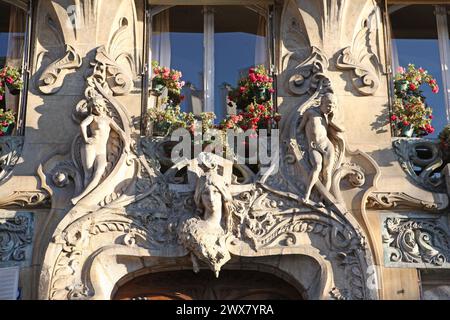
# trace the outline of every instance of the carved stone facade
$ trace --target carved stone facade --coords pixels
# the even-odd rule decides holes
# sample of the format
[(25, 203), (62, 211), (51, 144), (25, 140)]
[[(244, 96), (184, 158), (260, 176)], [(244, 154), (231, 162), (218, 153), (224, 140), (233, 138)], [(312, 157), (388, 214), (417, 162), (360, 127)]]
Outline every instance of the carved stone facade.
[[(28, 299), (112, 299), (124, 284), (139, 275), (186, 270), (213, 274), (219, 282), (222, 273), (232, 270), (261, 270), (285, 280), (305, 299), (418, 299), (417, 275), (401, 268), (448, 268), (448, 198), (444, 177), (434, 173), (442, 164), (435, 148), (427, 142), (392, 140), (387, 121), (379, 129), (373, 126), (380, 114), (388, 114), (388, 94), (382, 13), (376, 0), (293, 0), (275, 1), (274, 14), (278, 108), (282, 115), (279, 130), (280, 147), (276, 166), (257, 169), (207, 153), (175, 164), (163, 153), (168, 139), (141, 136), (139, 126), (142, 102), (146, 96), (141, 89), (146, 62), (144, 51), (144, 2), (139, 0), (77, 1), (77, 17), (73, 22), (64, 9), (74, 3), (67, 0), (41, 0), (36, 2), (33, 21), (32, 66), (28, 96), (25, 138), (0, 139), (0, 207), (9, 210), (24, 206), (34, 214), (0, 221), (0, 262), (30, 259), (33, 267), (22, 270), (22, 282)], [(420, 160), (414, 153), (418, 144), (431, 147), (432, 159)], [(408, 283), (395, 283), (398, 278), (408, 278)], [(33, 239), (33, 230), (38, 230), (40, 236)], [(420, 173), (413, 169), (418, 165), (424, 167)]]

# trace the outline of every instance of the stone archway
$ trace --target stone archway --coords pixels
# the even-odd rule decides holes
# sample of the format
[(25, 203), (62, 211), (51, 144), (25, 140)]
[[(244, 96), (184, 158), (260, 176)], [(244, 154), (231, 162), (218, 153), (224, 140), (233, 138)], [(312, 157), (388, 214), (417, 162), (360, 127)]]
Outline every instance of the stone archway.
[(240, 270), (224, 270), (217, 279), (212, 272), (206, 271), (196, 274), (188, 270), (179, 270), (154, 273), (150, 273), (137, 277), (119, 287), (112, 298), (114, 300), (226, 300), (300, 300), (304, 298), (303, 296), (295, 287), (284, 280), (272, 274), (260, 271)]

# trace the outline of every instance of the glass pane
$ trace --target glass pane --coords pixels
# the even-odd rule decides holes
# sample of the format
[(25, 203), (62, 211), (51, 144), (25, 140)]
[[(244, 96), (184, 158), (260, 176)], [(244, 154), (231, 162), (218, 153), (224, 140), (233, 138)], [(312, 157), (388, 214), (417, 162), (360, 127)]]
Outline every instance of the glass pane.
[(422, 67), (435, 77), (440, 88), (439, 94), (434, 94), (428, 86), (423, 85), (424, 96), (426, 97), (426, 101), (433, 109), (434, 118), (432, 123), (436, 130), (433, 134), (426, 136), (430, 138), (436, 138), (447, 122), (445, 108), (444, 86), (442, 78), (438, 40), (436, 18), (434, 14), (434, 6), (430, 5), (411, 5), (407, 6), (394, 6), (390, 7), (390, 17), (392, 29), (392, 42), (394, 67), (402, 66), (406, 68), (409, 63), (415, 64), (417, 68)]
[(227, 85), (236, 86), (239, 78), (247, 73), (249, 68), (259, 64), (267, 64), (266, 18), (254, 11), (243, 6), (214, 6), (215, 34), (214, 40), (215, 48), (215, 112), (217, 116), (217, 121), (223, 119), (227, 113), (226, 99), (227, 93)]
[[(23, 58), (26, 20), (26, 14), (24, 11), (13, 6), (0, 1), (0, 70), (7, 66), (19, 69), (22, 67)], [(11, 110), (17, 115), (20, 99), (20, 91), (16, 88), (14, 83), (7, 82), (8, 80), (2, 83), (4, 91), (0, 99), (0, 108), (6, 110)], [(6, 134), (10, 134), (13, 129), (13, 125), (10, 125), (7, 130)], [(0, 130), (1, 135), (5, 134), (4, 130)]]
[(151, 44), (152, 54), (152, 60), (158, 61), (160, 65), (181, 71), (183, 75), (182, 80), (186, 82), (181, 94), (186, 96), (181, 106), (183, 111), (198, 113), (202, 112), (203, 98), (203, 19), (202, 6), (177, 6), (166, 10), (156, 15), (153, 19)]

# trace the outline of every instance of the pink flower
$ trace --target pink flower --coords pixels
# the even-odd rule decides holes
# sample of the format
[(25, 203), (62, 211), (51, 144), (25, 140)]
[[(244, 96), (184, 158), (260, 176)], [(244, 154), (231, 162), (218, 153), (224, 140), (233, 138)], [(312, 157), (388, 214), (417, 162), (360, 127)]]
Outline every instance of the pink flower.
[(402, 74), (405, 73), (405, 68), (401, 67), (398, 67), (397, 70), (397, 72)]
[(176, 81), (180, 78), (178, 78), (178, 74), (173, 74), (172, 76), (172, 80), (175, 81)]
[(246, 87), (241, 86), (240, 88), (240, 92), (243, 93), (246, 91)]
[(436, 94), (439, 92), (439, 88), (440, 87), (436, 86), (432, 88), (432, 92)]
[(0, 95), (0, 101), (3, 101), (4, 98), (3, 95)]
[(418, 70), (420, 73), (424, 73), (425, 70), (423, 68), (419, 68)]
[(257, 78), (254, 73), (251, 73), (249, 76), (250, 81), (253, 83), (257, 82)]
[(7, 82), (10, 84), (12, 84), (14, 81), (12, 77), (7, 77), (6, 79), (6, 83)]
[(268, 93), (273, 93), (276, 91), (272, 88), (271, 87), (268, 91), (270, 92)]

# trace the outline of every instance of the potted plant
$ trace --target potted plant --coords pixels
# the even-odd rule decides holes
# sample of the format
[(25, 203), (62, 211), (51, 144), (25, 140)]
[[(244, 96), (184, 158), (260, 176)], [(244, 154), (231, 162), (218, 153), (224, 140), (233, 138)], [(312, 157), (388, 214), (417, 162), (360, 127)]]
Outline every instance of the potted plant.
[(15, 115), (11, 110), (5, 111), (2, 109), (0, 109), (0, 136), (3, 136), (10, 135), (14, 127), (15, 123)]
[(391, 122), (394, 132), (396, 136), (413, 137), (411, 136), (421, 137), (433, 133), (435, 130), (431, 124), (433, 117), (432, 112), (432, 108), (426, 103), (421, 86), (425, 84), (429, 85), (434, 93), (439, 93), (439, 87), (435, 79), (427, 71), (422, 68), (416, 69), (414, 64), (409, 64), (407, 69), (399, 67), (395, 76), (394, 83), (394, 91), (395, 95), (392, 109)]
[(22, 75), (20, 70), (16, 68), (7, 66), (0, 69), (0, 100), (3, 101), (4, 99), (4, 95), (7, 88), (12, 95), (18, 95), (23, 87)]
[(256, 132), (260, 129), (271, 129), (274, 123), (280, 121), (280, 115), (274, 111), (272, 97), (274, 92), (273, 85), (273, 79), (269, 75), (263, 64), (254, 68), (250, 68), (247, 76), (240, 79), (237, 88), (231, 90), (228, 98), (230, 106), (236, 105), (237, 115), (230, 115), (221, 123), (221, 127), (225, 129), (239, 129), (244, 131), (253, 130)]
[(159, 66), (158, 62), (154, 61), (152, 63), (153, 70), (152, 85), (152, 91), (158, 96), (162, 95), (164, 90), (167, 90), (167, 101), (166, 102), (173, 106), (180, 104), (184, 98), (181, 94), (181, 90), (185, 83), (184, 81), (181, 81), (182, 74), (180, 71), (168, 68), (163, 66)]

